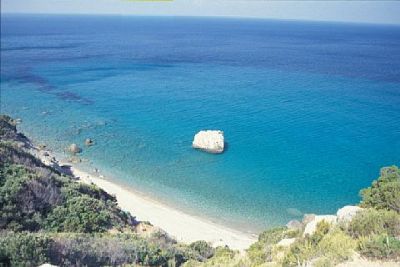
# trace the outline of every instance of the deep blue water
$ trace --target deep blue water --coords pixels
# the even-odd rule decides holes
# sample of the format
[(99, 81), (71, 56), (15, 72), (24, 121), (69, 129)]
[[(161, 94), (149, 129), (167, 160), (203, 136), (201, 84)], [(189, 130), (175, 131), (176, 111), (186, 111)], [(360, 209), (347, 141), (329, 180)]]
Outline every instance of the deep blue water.
[[(83, 145), (84, 138), (92, 137), (97, 145), (84, 150), (82, 167), (91, 170), (96, 167), (116, 180), (190, 212), (249, 231), (256, 231), (300, 217), (302, 213), (333, 213), (342, 205), (359, 202), (358, 191), (377, 177), (380, 167), (400, 163), (400, 27), (395, 26), (239, 19), (133, 17), (1, 15), (1, 111), (23, 119), (20, 128), (30, 136), (61, 153), (64, 147), (73, 142)], [(212, 155), (193, 150), (191, 146), (193, 135), (201, 129), (222, 129), (229, 147), (223, 155)]]

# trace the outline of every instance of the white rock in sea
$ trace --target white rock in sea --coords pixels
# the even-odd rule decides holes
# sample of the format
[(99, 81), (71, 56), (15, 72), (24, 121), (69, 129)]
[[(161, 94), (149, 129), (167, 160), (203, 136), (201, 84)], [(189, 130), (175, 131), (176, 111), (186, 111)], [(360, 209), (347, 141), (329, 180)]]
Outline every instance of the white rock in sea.
[(363, 209), (357, 206), (352, 206), (348, 205), (341, 208), (337, 211), (337, 218), (338, 222), (343, 222), (345, 223), (350, 222), (357, 213), (363, 210)]
[(68, 148), (68, 150), (69, 152), (74, 154), (79, 153), (81, 152), (81, 148), (77, 145), (75, 144), (71, 144)]
[(222, 153), (224, 150), (224, 138), (223, 131), (217, 130), (203, 130), (199, 132), (194, 136), (193, 144), (192, 142), (192, 144), (193, 148), (200, 149), (207, 152), (212, 153)]
[(337, 216), (333, 215), (316, 215), (311, 221), (307, 223), (303, 234), (304, 236), (309, 235), (313, 235), (316, 230), (317, 224), (322, 221), (324, 221), (331, 224), (336, 224), (337, 220)]

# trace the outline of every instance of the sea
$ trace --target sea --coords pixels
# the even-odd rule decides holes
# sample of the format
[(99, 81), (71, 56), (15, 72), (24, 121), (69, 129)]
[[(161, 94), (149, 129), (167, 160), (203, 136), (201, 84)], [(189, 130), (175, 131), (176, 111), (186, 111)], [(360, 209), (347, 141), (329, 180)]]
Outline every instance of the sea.
[[(386, 25), (235, 18), (61, 15), (1, 14), (1, 112), (23, 120), (17, 127), (38, 144), (46, 144), (51, 150), (68, 158), (65, 148), (73, 142), (82, 147), (80, 168), (93, 172), (95, 168), (108, 179), (186, 212), (245, 232), (254, 233), (300, 218), (306, 213), (334, 214), (341, 206), (360, 202), (359, 191), (377, 178), (381, 167), (400, 164), (400, 26)], [(227, 147), (223, 154), (211, 154), (193, 149), (191, 145), (195, 133), (207, 129), (223, 130)], [(88, 148), (83, 144), (86, 138), (92, 138), (96, 144)]]

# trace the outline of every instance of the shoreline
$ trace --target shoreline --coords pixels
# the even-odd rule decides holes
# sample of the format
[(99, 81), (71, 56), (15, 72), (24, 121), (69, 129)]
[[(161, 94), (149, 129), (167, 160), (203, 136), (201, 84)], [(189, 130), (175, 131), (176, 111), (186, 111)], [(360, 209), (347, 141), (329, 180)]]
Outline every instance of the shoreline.
[(72, 176), (76, 177), (78, 182), (82, 182), (88, 184), (94, 184), (101, 188), (108, 193), (115, 196), (121, 209), (129, 212), (139, 221), (146, 221), (168, 233), (171, 237), (175, 238), (178, 242), (189, 243), (200, 240), (204, 240), (210, 243), (214, 246), (228, 246), (232, 249), (243, 251), (246, 249), (258, 239), (257, 235), (239, 231), (217, 223), (209, 221), (205, 218), (199, 216), (191, 215), (179, 209), (166, 204), (147, 196), (146, 192), (135, 192), (135, 189), (118, 184), (99, 174), (92, 174), (77, 167), (75, 163), (67, 162), (65, 158), (51, 151), (34, 146), (33, 152), (44, 164), (49, 165), (52, 161), (61, 169), (65, 166), (69, 166)]
[(180, 242), (189, 243), (200, 240), (204, 240), (211, 243), (214, 246), (222, 246), (227, 245), (233, 249), (243, 250), (248, 248), (251, 244), (257, 241), (257, 237), (214, 223), (202, 218), (191, 215), (150, 198), (141, 195), (110, 181), (105, 178), (101, 178), (81, 170), (72, 165), (71, 168), (73, 175), (83, 182), (89, 184), (93, 183), (109, 193), (116, 196), (119, 205), (123, 210), (128, 211), (140, 221), (148, 221), (155, 226), (160, 228)]

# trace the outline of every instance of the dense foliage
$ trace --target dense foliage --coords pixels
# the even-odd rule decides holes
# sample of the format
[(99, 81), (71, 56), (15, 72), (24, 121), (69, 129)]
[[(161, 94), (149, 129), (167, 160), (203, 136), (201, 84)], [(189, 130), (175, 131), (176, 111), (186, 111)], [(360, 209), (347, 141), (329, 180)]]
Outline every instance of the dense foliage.
[(399, 213), (400, 211), (400, 171), (398, 167), (394, 166), (390, 167), (386, 167), (381, 169), (381, 174), (379, 178), (372, 183), (372, 186), (360, 191), (362, 198), (361, 207), (371, 207), (377, 209), (382, 209), (393, 210)]
[(391, 259), (395, 260), (400, 261), (400, 242), (399, 238), (398, 238), (384, 234), (378, 235), (371, 236), (361, 240), (360, 245), (360, 250), (361, 254), (369, 258), (384, 260)]
[[(55, 171), (31, 160), (31, 155), (18, 149), (10, 144), (0, 142), (0, 149), (1, 155), (7, 154), (11, 157), (2, 157), (0, 161), (0, 229), (5, 229), (17, 231), (33, 231), (46, 230), (62, 232), (103, 232), (112, 228), (134, 227), (135, 219), (118, 208), (115, 198), (98, 188), (73, 181), (71, 177), (62, 175)], [(33, 164), (15, 164), (16, 158), (20, 161), (32, 163)], [(20, 152), (16, 155), (14, 151)]]
[(354, 237), (363, 237), (367, 236), (376, 235), (386, 234), (393, 237), (400, 236), (400, 214), (395, 212), (391, 210), (378, 210), (370, 208), (358, 213), (353, 219), (350, 223), (347, 230), (350, 235)]
[(51, 240), (46, 236), (38, 234), (26, 232), (17, 233), (9, 232), (2, 232), (0, 235), (0, 265), (9, 266), (35, 266), (39, 264), (44, 263), (49, 261), (49, 255)]
[(173, 243), (161, 245), (156, 239), (151, 240), (142, 238), (133, 233), (104, 234), (82, 234), (70, 233), (66, 234), (52, 233), (33, 233), (25, 232), (17, 233), (10, 232), (3, 233), (0, 239), (0, 260), (4, 263), (14, 266), (33, 266), (47, 262), (61, 266), (99, 266), (110, 265), (115, 266), (125, 264), (152, 266), (156, 266), (179, 265), (187, 260), (184, 250), (177, 248)]

